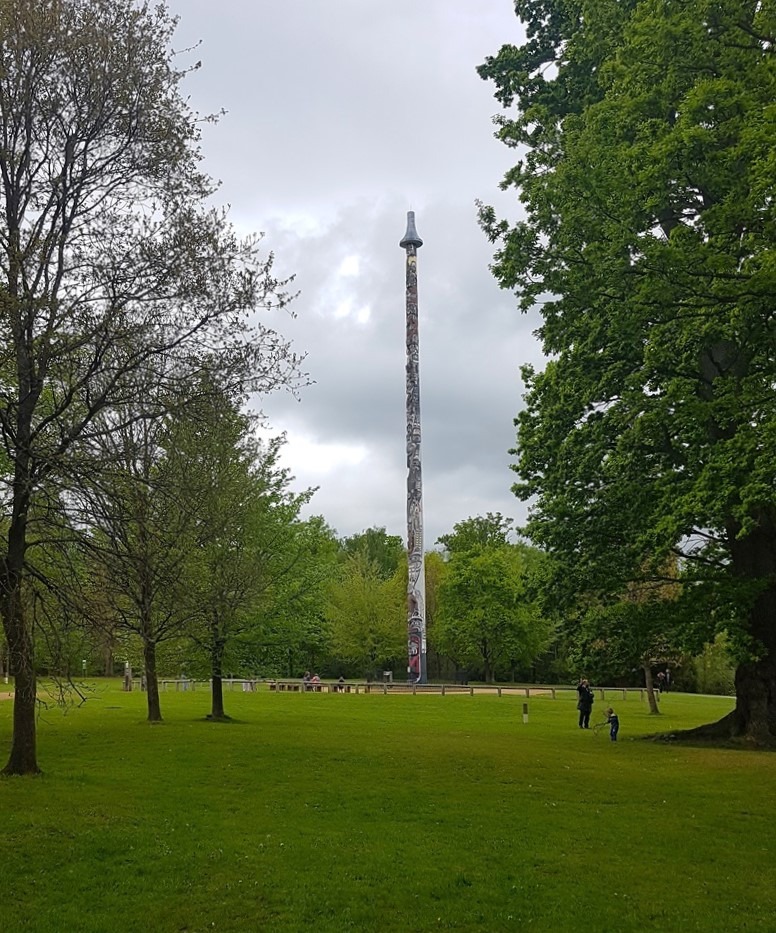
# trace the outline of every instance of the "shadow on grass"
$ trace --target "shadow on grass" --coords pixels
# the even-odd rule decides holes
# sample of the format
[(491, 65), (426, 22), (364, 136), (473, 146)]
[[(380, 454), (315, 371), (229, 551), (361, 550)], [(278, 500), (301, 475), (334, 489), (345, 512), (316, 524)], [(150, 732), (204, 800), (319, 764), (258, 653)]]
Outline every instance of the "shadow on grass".
[(734, 710), (718, 721), (687, 730), (649, 734), (641, 738), (656, 742), (671, 743), (708, 748), (721, 748), (754, 751), (776, 751), (776, 735), (759, 732), (755, 735), (740, 732), (740, 723)]
[(207, 714), (204, 718), (196, 720), (199, 722), (206, 723), (236, 725), (245, 725), (245, 720), (236, 719), (228, 715), (218, 716), (214, 716), (211, 714)]

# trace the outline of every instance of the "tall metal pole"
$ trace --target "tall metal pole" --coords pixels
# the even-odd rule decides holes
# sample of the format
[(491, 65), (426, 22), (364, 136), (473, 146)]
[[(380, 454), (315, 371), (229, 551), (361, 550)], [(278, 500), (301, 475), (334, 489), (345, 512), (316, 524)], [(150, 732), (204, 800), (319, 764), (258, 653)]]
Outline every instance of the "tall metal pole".
[(413, 210), (407, 213), (407, 230), (399, 245), (406, 251), (406, 397), (407, 437), (406, 444), (408, 473), (407, 484), (408, 571), (408, 680), (412, 683), (427, 683), (425, 596), (421, 454), (421, 430), (420, 407), (417, 273), (417, 250), (423, 243), (416, 231)]

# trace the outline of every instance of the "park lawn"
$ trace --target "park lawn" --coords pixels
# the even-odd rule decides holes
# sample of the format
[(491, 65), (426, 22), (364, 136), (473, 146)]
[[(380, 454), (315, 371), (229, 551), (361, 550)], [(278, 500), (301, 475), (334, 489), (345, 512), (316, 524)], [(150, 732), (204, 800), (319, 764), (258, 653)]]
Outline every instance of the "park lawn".
[[(727, 713), (732, 700), (665, 694), (660, 718), (650, 717), (637, 692), (625, 700), (595, 701), (594, 722), (610, 701), (622, 718), (620, 742), (577, 728), (573, 696), (530, 698), (528, 724), (522, 722), (523, 697), (226, 693), (227, 711), (238, 720), (228, 724), (207, 723), (209, 692), (162, 694), (164, 725), (145, 723), (145, 696), (98, 683), (93, 697), (80, 710), (44, 712), (39, 729), (40, 778), (0, 780), (0, 928), (8, 933), (139, 931), (146, 933), (269, 930), (485, 930), (594, 931), (598, 932), (776, 930), (773, 816), (776, 802), (776, 754), (634, 741), (638, 735), (698, 725)], [(0, 703), (0, 753), (5, 756), (11, 728), (11, 703)]]

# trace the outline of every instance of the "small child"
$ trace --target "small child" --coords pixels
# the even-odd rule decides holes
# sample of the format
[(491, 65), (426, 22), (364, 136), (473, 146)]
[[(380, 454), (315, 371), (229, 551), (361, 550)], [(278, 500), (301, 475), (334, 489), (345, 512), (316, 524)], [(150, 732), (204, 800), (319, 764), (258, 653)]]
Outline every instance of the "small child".
[(606, 711), (606, 715), (607, 717), (606, 722), (610, 727), (610, 737), (611, 741), (616, 742), (619, 729), (619, 719), (613, 708), (609, 707)]

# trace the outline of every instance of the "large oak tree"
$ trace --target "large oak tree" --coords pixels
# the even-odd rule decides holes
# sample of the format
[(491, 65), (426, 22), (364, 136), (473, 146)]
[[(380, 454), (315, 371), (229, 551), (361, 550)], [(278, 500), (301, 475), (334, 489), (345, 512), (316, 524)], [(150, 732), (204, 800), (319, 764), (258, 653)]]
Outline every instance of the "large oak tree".
[(739, 656), (735, 711), (708, 732), (770, 745), (776, 740), (776, 221), (774, 210), (776, 115), (776, 9), (773, 3), (744, 0), (517, 0), (516, 13), (526, 23), (527, 39), (521, 47), (506, 46), (478, 69), (482, 77), (495, 81), (497, 98), (507, 110), (498, 119), (500, 137), (520, 158), (503, 183), (518, 190), (524, 218), (513, 225), (482, 206), (481, 223), (497, 247), (493, 270), (503, 287), (515, 290), (525, 311), (539, 305), (543, 321), (538, 332), (549, 360), (543, 372), (525, 368), (527, 409), (518, 417), (517, 494), (532, 501), (530, 535), (561, 558), (570, 588), (617, 594), (635, 580), (658, 579), (669, 555), (678, 553), (683, 571), (682, 600), (693, 600), (735, 633)]

